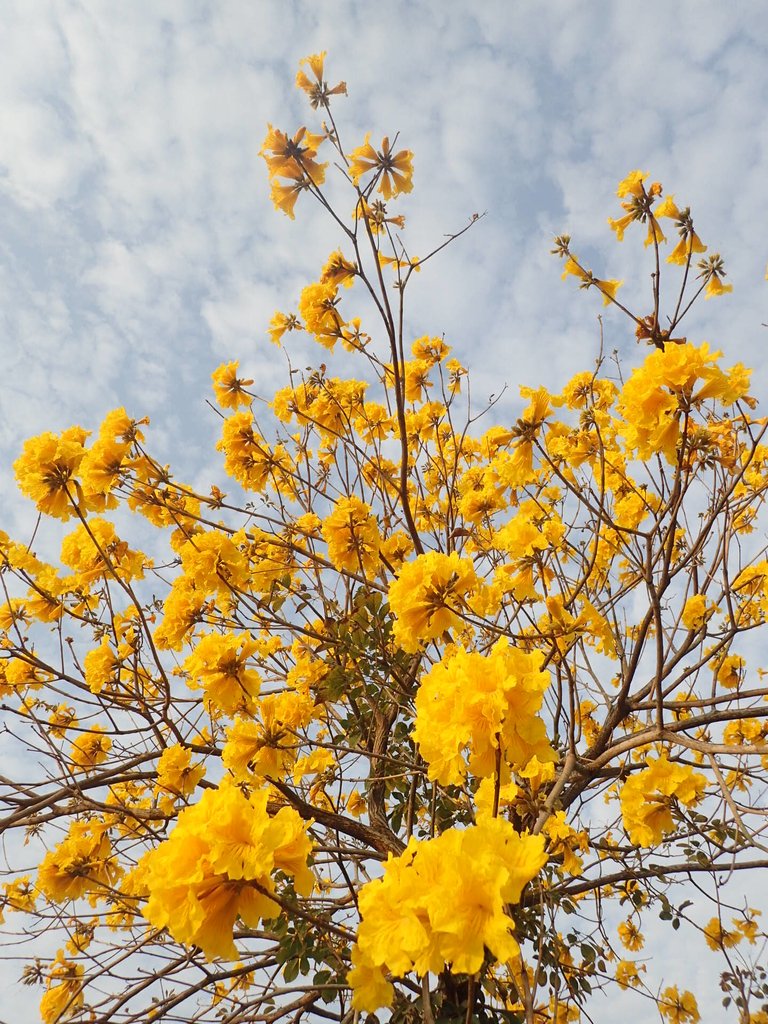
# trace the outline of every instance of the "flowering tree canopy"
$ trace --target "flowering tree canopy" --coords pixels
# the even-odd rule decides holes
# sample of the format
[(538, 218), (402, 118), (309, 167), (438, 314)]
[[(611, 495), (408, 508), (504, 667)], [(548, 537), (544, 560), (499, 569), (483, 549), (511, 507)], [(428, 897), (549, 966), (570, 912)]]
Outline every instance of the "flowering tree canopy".
[[(558, 392), (523, 386), (521, 417), (505, 425), (469, 404), (467, 370), (442, 336), (410, 337), (405, 306), (414, 275), (448, 243), (420, 258), (409, 251), (397, 200), (413, 186), (413, 155), (393, 136), (347, 148), (331, 107), (347, 88), (325, 81), (324, 53), (305, 59), (296, 79), (322, 123), (290, 133), (270, 126), (262, 148), (275, 206), (292, 218), (311, 200), (327, 212), (337, 245), (292, 312), (275, 312), (267, 333), (288, 354), (289, 382), (266, 402), (231, 361), (212, 373), (229, 492), (189, 488), (152, 456), (147, 421), (117, 408), (94, 434), (78, 426), (29, 439), (15, 465), (17, 482), (43, 520), (65, 523), (58, 565), (38, 558), (31, 538), (0, 537), (0, 698), (13, 777), (0, 779), (7, 863), (0, 898), (5, 930), (60, 946), (45, 958), (27, 943), (23, 982), (40, 985), (43, 1021), (353, 1021), (382, 1010), (394, 1021), (499, 1021), (561, 1024), (588, 1019), (590, 996), (613, 985), (675, 1024), (700, 1020), (696, 997), (645, 956), (643, 923), (655, 917), (693, 933), (721, 956), (723, 1000), (739, 1024), (768, 1022), (768, 991), (759, 961), (767, 940), (758, 910), (729, 894), (746, 869), (768, 866), (765, 842), (768, 690), (755, 636), (768, 617), (768, 564), (761, 518), (768, 479), (768, 450), (746, 368), (680, 333), (693, 301), (729, 292), (721, 256), (706, 254), (690, 212), (635, 170), (617, 188), (624, 215), (609, 221), (619, 240), (642, 224), (653, 267), (647, 304), (635, 314), (618, 299), (620, 281), (595, 275), (560, 235), (554, 247), (567, 275), (625, 314), (652, 351), (628, 369), (600, 355)], [(295, 331), (342, 357), (351, 375), (332, 376), (324, 363), (301, 372), (289, 361)], [(153, 529), (149, 555), (131, 543), (138, 516)], [(332, 203), (325, 178), (339, 177), (348, 199)]]

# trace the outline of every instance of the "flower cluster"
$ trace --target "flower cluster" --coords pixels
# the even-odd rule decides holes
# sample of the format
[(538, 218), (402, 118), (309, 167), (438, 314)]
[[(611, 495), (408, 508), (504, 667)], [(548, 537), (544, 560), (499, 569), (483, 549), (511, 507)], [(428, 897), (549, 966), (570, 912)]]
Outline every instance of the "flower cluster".
[(237, 786), (224, 784), (217, 789), (207, 789), (198, 803), (182, 811), (169, 838), (145, 855), (136, 870), (136, 879), (149, 897), (141, 912), (155, 928), (166, 928), (177, 941), (200, 947), (209, 959), (217, 957), (237, 959), (237, 950), (233, 941), (233, 928), (238, 917), (248, 927), (256, 927), (262, 920), (275, 918), (280, 912), (273, 875), (276, 870), (290, 876), (297, 892), (306, 896), (312, 891), (315, 876), (306, 864), (313, 845), (297, 812), (284, 806), (273, 817), (267, 812), (268, 792), (260, 789), (247, 798)]
[(361, 919), (349, 980), (354, 990), (354, 1002), (357, 1009), (371, 1011), (390, 1004), (393, 991), (384, 974), (386, 970), (399, 978), (413, 970), (421, 977), (429, 972), (439, 974), (448, 963), (454, 973), (472, 974), (480, 968), (487, 948), (502, 963), (515, 957), (520, 949), (513, 935), (514, 925), (504, 908), (519, 901), (524, 887), (536, 876), (547, 860), (542, 836), (520, 835), (503, 819), (488, 818), (465, 830), (451, 829), (428, 841), (411, 840), (403, 855), (387, 860), (383, 876), (365, 885), (358, 896)]
[(509, 645), (505, 637), (496, 642), (487, 655), (458, 648), (449, 649), (444, 656), (422, 679), (416, 697), (416, 715), (413, 736), (428, 766), (429, 777), (444, 785), (460, 784), (469, 772), (481, 778), (495, 774), (497, 753), (505, 765), (521, 770), (535, 756), (542, 762), (557, 760), (548, 740), (545, 723), (539, 716), (544, 693), (550, 682), (550, 675), (542, 670), (543, 656), (538, 652), (527, 653)]
[(624, 826), (632, 842), (640, 846), (651, 847), (661, 843), (665, 835), (674, 830), (673, 808), (675, 801), (689, 808), (695, 806), (701, 799), (707, 786), (707, 777), (687, 765), (671, 762), (665, 753), (655, 759), (648, 757), (646, 768), (630, 777), (623, 785), (620, 796)]
[(480, 586), (471, 561), (462, 558), (455, 551), (448, 555), (431, 551), (402, 566), (396, 580), (391, 584), (389, 592), (390, 605), (395, 616), (394, 637), (404, 651), (415, 653), (427, 642), (440, 636), (453, 627), (462, 627), (462, 614), (469, 610), (468, 596)]
[(670, 463), (674, 463), (680, 439), (685, 426), (707, 400), (715, 399), (728, 407), (740, 400), (749, 401), (750, 372), (738, 363), (726, 372), (718, 364), (720, 352), (711, 352), (706, 342), (698, 347), (688, 344), (653, 352), (634, 370), (622, 389), (616, 406), (624, 421), (620, 428), (628, 448), (643, 460), (662, 453)]

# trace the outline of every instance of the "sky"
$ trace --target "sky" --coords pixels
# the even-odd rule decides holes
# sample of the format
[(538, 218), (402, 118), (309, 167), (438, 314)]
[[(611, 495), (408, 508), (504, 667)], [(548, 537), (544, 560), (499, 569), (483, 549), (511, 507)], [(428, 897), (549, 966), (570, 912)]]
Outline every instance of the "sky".
[[(561, 278), (551, 236), (569, 232), (574, 250), (600, 277), (625, 279), (622, 300), (647, 313), (651, 262), (635, 233), (618, 246), (606, 220), (620, 214), (615, 185), (633, 168), (648, 171), (681, 206), (691, 206), (700, 238), (723, 256), (734, 294), (696, 305), (686, 321), (685, 335), (723, 350), (727, 366), (739, 360), (755, 368), (753, 394), (768, 398), (765, 194), (768, 171), (768, 20), (762, 0), (622, 3), (597, 0), (391, 0), (387, 3), (311, 0), (0, 0), (4, 39), (0, 92), (0, 527), (19, 539), (30, 535), (35, 516), (14, 489), (12, 465), (26, 437), (75, 424), (95, 430), (106, 412), (118, 406), (151, 419), (149, 449), (181, 478), (206, 490), (218, 467), (209, 375), (221, 362), (236, 359), (266, 398), (286, 382), (284, 364), (264, 333), (274, 311), (295, 309), (298, 294), (340, 241), (320, 211), (298, 206), (295, 222), (272, 209), (260, 148), (268, 122), (292, 132), (312, 114), (292, 82), (300, 58), (325, 49), (328, 80), (346, 80), (349, 94), (334, 107), (348, 144), (394, 135), (414, 153), (414, 192), (402, 201), (409, 252), (426, 253), (480, 212), (486, 216), (424, 269), (410, 287), (407, 331), (443, 335), (471, 372), (477, 402), (508, 388), (492, 414), (501, 422), (516, 415), (518, 385), (561, 387), (573, 372), (593, 367), (603, 329), (605, 351), (619, 350), (627, 371), (643, 357), (628, 320)], [(669, 945), (668, 959), (699, 993), (704, 1024), (720, 1020), (715, 959), (701, 944), (697, 954)], [(292, 358), (319, 362), (327, 357), (297, 342)], [(636, 1024), (656, 1019), (640, 1004), (631, 1004)], [(595, 1024), (614, 1019), (607, 1006), (594, 1008)]]

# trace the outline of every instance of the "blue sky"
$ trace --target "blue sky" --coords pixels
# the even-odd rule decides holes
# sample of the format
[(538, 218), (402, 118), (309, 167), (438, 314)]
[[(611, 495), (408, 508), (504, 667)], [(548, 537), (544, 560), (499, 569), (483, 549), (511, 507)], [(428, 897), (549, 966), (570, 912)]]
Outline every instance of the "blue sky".
[[(518, 384), (561, 386), (574, 371), (590, 367), (598, 350), (600, 302), (561, 278), (550, 239), (563, 231), (599, 276), (626, 279), (621, 298), (646, 313), (651, 263), (633, 233), (618, 247), (605, 219), (617, 215), (616, 183), (638, 166), (692, 209), (699, 236), (724, 257), (734, 295), (699, 304), (685, 325), (690, 341), (710, 340), (727, 358), (754, 366), (757, 397), (768, 391), (765, 218), (765, 183), (768, 179), (768, 18), (761, 0), (630, 3), (502, 0), (391, 0), (386, 5), (345, 0), (131, 0), (1, 0), (5, 42), (0, 72), (0, 342), (0, 526), (21, 539), (32, 531), (30, 508), (14, 491), (11, 464), (27, 436), (77, 423), (94, 430), (107, 410), (123, 404), (134, 417), (151, 416), (150, 448), (181, 477), (206, 489), (216, 469), (217, 418), (205, 404), (214, 367), (235, 358), (265, 397), (285, 383), (284, 365), (264, 333), (275, 309), (289, 310), (339, 240), (319, 212), (300, 208), (295, 223), (272, 210), (260, 147), (268, 121), (293, 131), (310, 113), (292, 83), (299, 58), (325, 48), (329, 80), (346, 79), (350, 96), (335, 107), (349, 145), (395, 132), (415, 154), (414, 193), (403, 201), (409, 251), (422, 255), (478, 212), (488, 215), (413, 280), (408, 326), (413, 334), (443, 334), (472, 372), (477, 401), (510, 386), (494, 415), (502, 420), (514, 414)], [(610, 310), (604, 315), (605, 350), (619, 349), (628, 369), (642, 357), (628, 321)], [(709, 985), (709, 1022), (719, 1019), (715, 959), (701, 944), (696, 965), (687, 962), (691, 987)], [(295, 359), (327, 359), (298, 343)], [(690, 961), (688, 953), (669, 948), (669, 962)]]

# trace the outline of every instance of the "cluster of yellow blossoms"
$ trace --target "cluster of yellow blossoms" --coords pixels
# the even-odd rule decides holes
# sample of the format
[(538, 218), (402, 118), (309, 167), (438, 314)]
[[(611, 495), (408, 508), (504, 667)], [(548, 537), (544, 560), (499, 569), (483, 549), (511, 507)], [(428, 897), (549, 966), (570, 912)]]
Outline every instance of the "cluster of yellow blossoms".
[(641, 459), (647, 459), (656, 454), (662, 454), (674, 465), (682, 432), (689, 419), (707, 400), (716, 399), (727, 407), (747, 398), (751, 372), (738, 363), (725, 373), (718, 364), (720, 352), (711, 352), (706, 342), (699, 347), (688, 344), (652, 352), (640, 367), (635, 368), (622, 389), (617, 408), (624, 419), (620, 429), (628, 450)]
[(414, 969), (419, 976), (441, 972), (447, 963), (455, 973), (474, 974), (482, 965), (487, 949), (503, 964), (519, 954), (513, 924), (504, 907), (519, 902), (523, 888), (536, 876), (547, 860), (543, 836), (519, 835), (505, 819), (483, 818), (478, 824), (462, 830), (452, 829), (429, 841), (411, 840), (403, 855), (387, 860), (382, 877), (365, 885), (359, 895), (361, 921), (349, 980), (355, 990), (354, 1005), (363, 1011), (389, 1005), (394, 991), (383, 974), (384, 968), (399, 978)]
[(677, 801), (688, 807), (695, 806), (701, 799), (708, 784), (706, 776), (693, 770), (690, 766), (670, 762), (665, 754), (656, 759), (648, 758), (647, 763), (648, 767), (629, 778), (621, 788), (621, 803), (624, 826), (632, 842), (642, 846), (651, 847), (661, 843), (665, 834), (673, 830), (672, 802)]
[(550, 682), (549, 674), (540, 670), (544, 657), (540, 652), (525, 653), (501, 638), (487, 655), (451, 647), (422, 679), (416, 696), (416, 717), (412, 734), (428, 766), (428, 776), (443, 785), (456, 785), (465, 780), (468, 771), (477, 778), (486, 778), (498, 771), (497, 754), (505, 766), (523, 768), (534, 756), (541, 762), (555, 761), (557, 757), (548, 740), (545, 723), (539, 716), (544, 693)]
[(166, 928), (179, 943), (199, 946), (210, 960), (216, 957), (238, 958), (232, 929), (238, 917), (246, 927), (255, 927), (264, 919), (274, 919), (281, 911), (275, 900), (274, 871), (280, 871), (292, 877), (296, 891), (305, 897), (312, 892), (316, 879), (306, 863), (313, 847), (304, 823), (294, 810), (285, 806), (272, 815), (267, 811), (268, 791), (258, 789), (247, 798), (237, 786), (222, 784), (216, 789), (206, 790), (197, 803), (181, 812), (170, 837), (144, 856), (135, 872), (134, 883), (142, 887), (148, 900), (141, 912), (155, 928)]
[(389, 589), (390, 605), (395, 616), (394, 635), (399, 646), (410, 653), (418, 651), (425, 642), (440, 637), (452, 628), (462, 628), (462, 615), (470, 611), (468, 597), (481, 587), (470, 560), (461, 558), (456, 551), (449, 554), (430, 552), (404, 564)]

